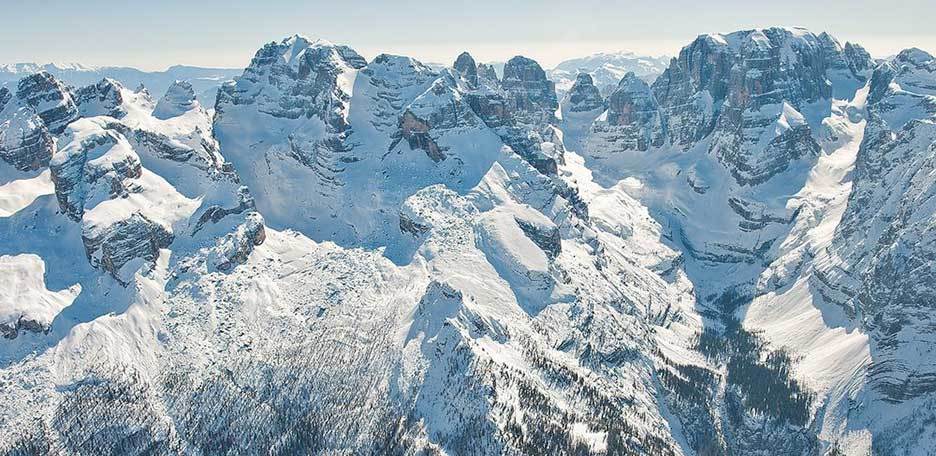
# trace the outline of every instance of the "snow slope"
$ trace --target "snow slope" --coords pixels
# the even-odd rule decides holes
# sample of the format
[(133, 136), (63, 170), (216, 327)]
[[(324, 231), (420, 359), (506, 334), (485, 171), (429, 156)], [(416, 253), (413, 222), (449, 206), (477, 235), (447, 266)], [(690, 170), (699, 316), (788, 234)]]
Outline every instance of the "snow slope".
[[(431, 67), (409, 57), (381, 54), (369, 62), (347, 46), (296, 35), (263, 46), (240, 76), (221, 87), (214, 112), (204, 109), (192, 84), (178, 81), (159, 98), (107, 78), (73, 90), (48, 73), (35, 74), (0, 93), (0, 258), (0, 452), (7, 454), (204, 454), (217, 452), (287, 454), (926, 454), (932, 452), (931, 284), (933, 58), (914, 49), (876, 67), (861, 47), (794, 27), (699, 36), (649, 85), (636, 72), (616, 76), (611, 92), (601, 94), (599, 76), (575, 76), (575, 88), (561, 98), (539, 63), (519, 55), (507, 61), (500, 76), (463, 53), (450, 68)], [(633, 56), (600, 56), (573, 64), (617, 65)]]

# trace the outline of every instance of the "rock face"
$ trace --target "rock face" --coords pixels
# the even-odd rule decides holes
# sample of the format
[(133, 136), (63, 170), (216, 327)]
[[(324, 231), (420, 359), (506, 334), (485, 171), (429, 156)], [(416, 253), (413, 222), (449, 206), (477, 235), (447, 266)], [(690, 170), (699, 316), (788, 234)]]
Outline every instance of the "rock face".
[(234, 232), (230, 233), (223, 238), (213, 250), (211, 259), (212, 265), (220, 271), (229, 272), (236, 266), (245, 263), (256, 246), (262, 245), (266, 238), (265, 228), (263, 218), (259, 213), (252, 211), (246, 214), (245, 222), (237, 226)]
[[(453, 65), (453, 68), (459, 76), (467, 82), (471, 88), (476, 88), (480, 82), (478, 81), (479, 75), (478, 66), (472, 56), (467, 52), (463, 52), (456, 59)], [(484, 76), (490, 80), (490, 75), (489, 73)]]
[(534, 60), (519, 55), (510, 59), (505, 66), (501, 85), (507, 94), (507, 107), (519, 120), (529, 123), (546, 123), (553, 122), (555, 113), (558, 108), (558, 102), (554, 83), (548, 80), (542, 67)]
[(177, 81), (169, 87), (166, 93), (158, 102), (152, 115), (158, 119), (168, 119), (179, 116), (189, 111), (200, 108), (196, 95), (190, 83), (185, 81)]
[(480, 78), (487, 80), (487, 81), (498, 82), (498, 77), (496, 71), (492, 65), (487, 64), (479, 63), (477, 68), (477, 72)]
[(235, 105), (257, 104), (262, 111), (275, 117), (291, 119), (318, 117), (337, 133), (347, 129), (347, 106), (350, 88), (345, 85), (346, 77), (351, 71), (362, 68), (367, 61), (347, 46), (337, 46), (322, 40), (313, 41), (300, 36), (294, 36), (277, 43), (270, 43), (259, 50), (244, 73), (234, 85), (223, 88), (224, 95), (218, 100), (218, 106), (222, 111), (227, 103)]
[[(936, 393), (936, 371), (932, 363), (915, 355), (934, 351), (936, 340), (931, 330), (936, 302), (934, 259), (936, 255), (936, 213), (930, 202), (936, 193), (936, 126), (936, 104), (931, 100), (936, 93), (936, 59), (919, 49), (909, 49), (877, 68), (871, 80), (866, 133), (856, 160), (854, 187), (833, 244), (840, 262), (826, 272), (826, 283), (842, 284), (839, 290), (825, 291), (850, 315), (859, 320), (878, 343), (869, 377), (875, 391), (888, 402), (910, 401)], [(904, 430), (895, 430), (896, 435), (903, 435)]]
[(141, 177), (142, 168), (138, 157), (132, 150), (123, 137), (116, 133), (106, 130), (100, 130), (89, 134), (76, 133), (75, 140), (56, 153), (55, 160), (50, 163), (50, 167), (58, 201), (64, 213), (74, 221), (80, 221), (84, 214), (86, 200), (90, 198), (99, 198), (103, 195), (114, 197), (127, 193), (128, 187), (124, 180)]
[(121, 92), (122, 87), (119, 82), (106, 78), (95, 84), (80, 88), (75, 94), (75, 101), (82, 117), (92, 117), (102, 115), (118, 118), (125, 116), (126, 112), (123, 106), (124, 101)]
[(588, 73), (579, 73), (576, 77), (575, 82), (569, 91), (565, 100), (564, 104), (568, 104), (568, 108), (569, 112), (585, 112), (605, 108), (605, 102), (598, 88), (594, 84), (593, 79)]
[(119, 220), (105, 227), (90, 226), (85, 229), (82, 238), (88, 259), (92, 266), (100, 268), (108, 272), (122, 284), (127, 285), (132, 278), (131, 272), (123, 268), (130, 263), (136, 261), (151, 263), (158, 257), (160, 249), (168, 248), (173, 240), (173, 235), (169, 229), (139, 213), (134, 213), (128, 218)]
[(68, 124), (79, 117), (79, 113), (71, 93), (64, 85), (50, 74), (45, 72), (41, 72), (20, 80), (17, 86), (17, 97), (23, 104), (35, 110), (51, 133), (60, 134)]
[(0, 109), (0, 158), (18, 170), (23, 171), (37, 170), (47, 165), (54, 149), (54, 144), (52, 136), (39, 116), (31, 108), (18, 106), (13, 102), (8, 102), (5, 109)]
[(620, 82), (616, 90), (608, 97), (607, 104), (608, 108), (604, 118), (597, 121), (591, 126), (589, 149), (602, 149), (608, 151), (621, 151), (628, 150), (645, 151), (649, 148), (664, 145), (666, 130), (658, 105), (648, 85), (633, 73), (628, 73)]
[(41, 72), (23, 79), (18, 83), (16, 95), (5, 88), (0, 89), (0, 157), (19, 171), (31, 171), (47, 166), (54, 149), (53, 136), (62, 132), (67, 124), (78, 118), (79, 114), (71, 94), (63, 84), (47, 73)]

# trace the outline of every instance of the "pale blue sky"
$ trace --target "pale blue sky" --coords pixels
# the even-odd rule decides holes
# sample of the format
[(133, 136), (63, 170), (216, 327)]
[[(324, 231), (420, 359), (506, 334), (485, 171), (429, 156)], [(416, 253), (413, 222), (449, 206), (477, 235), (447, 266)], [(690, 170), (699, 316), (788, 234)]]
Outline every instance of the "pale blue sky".
[(411, 55), (425, 61), (449, 63), (461, 50), (468, 50), (481, 60), (502, 60), (517, 54), (529, 55), (549, 67), (564, 59), (600, 51), (630, 50), (649, 55), (672, 54), (699, 34), (773, 25), (796, 25), (831, 33), (843, 41), (858, 41), (879, 57), (913, 46), (936, 52), (936, 0), (800, 0), (746, 1), (665, 0), (643, 1), (589, 0), (538, 1), (482, 0), (305, 1), (173, 0), (125, 1), (99, 0), (0, 0), (6, 21), (0, 29), (0, 62), (76, 62), (92, 65), (125, 65), (157, 70), (176, 63), (207, 66), (244, 67), (261, 44), (296, 33), (348, 44), (369, 58), (381, 52)]

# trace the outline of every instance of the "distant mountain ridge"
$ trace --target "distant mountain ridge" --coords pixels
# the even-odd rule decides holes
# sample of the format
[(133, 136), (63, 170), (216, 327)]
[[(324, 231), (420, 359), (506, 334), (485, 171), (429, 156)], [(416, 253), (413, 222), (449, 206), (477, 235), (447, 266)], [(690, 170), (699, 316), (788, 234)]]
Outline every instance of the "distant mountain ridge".
[(592, 76), (594, 83), (605, 96), (609, 95), (627, 73), (632, 72), (638, 77), (650, 83), (666, 69), (670, 61), (670, 57), (666, 56), (653, 57), (640, 55), (629, 51), (619, 51), (617, 52), (601, 52), (578, 58), (563, 61), (547, 72), (549, 79), (555, 82), (557, 91), (560, 98), (571, 89), (578, 73), (584, 72)]
[(218, 87), (224, 82), (232, 79), (243, 71), (242, 69), (215, 68), (180, 65), (173, 65), (163, 71), (146, 71), (131, 67), (113, 66), (89, 66), (78, 63), (54, 63), (40, 64), (28, 63), (0, 64), (0, 87), (14, 84), (23, 77), (43, 71), (47, 72), (69, 85), (79, 87), (90, 85), (98, 82), (105, 78), (113, 79), (128, 87), (136, 87), (142, 83), (151, 93), (162, 94), (177, 80), (185, 80), (192, 84), (193, 89), (204, 106), (213, 106)]

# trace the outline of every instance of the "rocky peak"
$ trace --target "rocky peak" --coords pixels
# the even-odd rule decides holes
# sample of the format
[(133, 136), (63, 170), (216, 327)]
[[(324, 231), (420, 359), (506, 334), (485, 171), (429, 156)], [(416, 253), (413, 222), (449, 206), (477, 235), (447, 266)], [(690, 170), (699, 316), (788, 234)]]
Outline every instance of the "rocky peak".
[(47, 166), (54, 150), (53, 133), (48, 126), (47, 120), (57, 127), (63, 127), (78, 115), (71, 97), (66, 88), (47, 73), (38, 73), (23, 79), (18, 83), (16, 96), (8, 88), (0, 88), (0, 158), (20, 171), (31, 171)]
[(501, 85), (507, 93), (508, 107), (526, 121), (543, 122), (550, 123), (554, 122), (554, 113), (558, 107), (558, 103), (554, 84), (547, 79), (545, 71), (535, 60), (520, 56), (509, 59), (504, 68), (504, 74)]
[(861, 46), (847, 41), (843, 49), (843, 53), (851, 71), (856, 74), (872, 69), (875, 65), (875, 61), (867, 51)]
[[(20, 171), (27, 171), (36, 170), (47, 166), (54, 150), (54, 142), (51, 134), (41, 119), (32, 108), (25, 106), (17, 106), (13, 103), (8, 103), (6, 109), (0, 109), (0, 158)], [(0, 91), (0, 98), (4, 93)]]
[[(926, 97), (936, 96), (936, 59), (928, 53), (916, 48), (911, 48), (902, 51), (890, 61), (883, 62), (875, 68), (869, 83), (870, 87), (868, 101), (870, 105), (880, 104), (871, 110), (878, 115), (883, 116), (880, 120), (888, 124), (890, 129), (899, 129), (906, 120), (906, 116), (889, 116), (889, 112), (898, 112), (909, 104), (917, 105), (924, 112), (928, 112), (931, 116), (936, 109), (936, 105), (930, 101)], [(884, 97), (900, 94), (889, 103), (879, 103)], [(892, 86), (893, 82), (897, 82), (896, 86)]]
[(654, 125), (659, 129), (659, 110), (649, 85), (634, 73), (630, 72), (623, 77), (615, 91), (608, 98), (608, 124), (621, 126), (628, 125)]
[(469, 87), (477, 87), (478, 83), (478, 67), (475, 61), (468, 52), (463, 52), (458, 56), (453, 65), (453, 68), (459, 76), (469, 84)]
[[(797, 121), (803, 117), (797, 110), (810, 103), (831, 98), (832, 92), (828, 71), (836, 66), (848, 71), (850, 67), (838, 42), (829, 35), (818, 36), (800, 28), (772, 28), (734, 32), (727, 35), (713, 34), (701, 36), (681, 51), (679, 56), (653, 85), (653, 91), (660, 106), (671, 142), (688, 147), (711, 133), (716, 133), (711, 148), (741, 184), (755, 184), (763, 182), (786, 168), (789, 161), (814, 154), (818, 149), (806, 123)], [(794, 119), (795, 128), (784, 121)]]
[(595, 85), (592, 76), (587, 73), (579, 73), (576, 77), (575, 82), (566, 97), (566, 103), (570, 112), (585, 112), (603, 108), (605, 104), (604, 100), (599, 90)]
[(67, 87), (48, 72), (43, 71), (26, 77), (19, 81), (17, 88), (17, 97), (24, 104), (34, 109), (50, 131), (54, 134), (62, 133), (67, 125), (79, 117), (79, 113), (71, 94)]
[(846, 70), (852, 73), (855, 77), (865, 81), (865, 75), (863, 73), (870, 69), (874, 66), (874, 62), (870, 55), (864, 48), (859, 45), (851, 43), (846, 43), (843, 47), (837, 39), (825, 32), (817, 36), (825, 58), (825, 62), (829, 69), (836, 70)]
[(75, 94), (75, 101), (82, 117), (90, 117), (102, 115), (118, 118), (125, 116), (126, 112), (122, 105), (124, 100), (121, 94), (122, 85), (113, 79), (105, 78), (95, 84), (78, 89)]
[(492, 65), (481, 63), (479, 63), (477, 67), (477, 73), (479, 78), (496, 83), (499, 82), (496, 71)]
[(349, 46), (345, 45), (335, 45), (335, 49), (347, 65), (354, 69), (360, 69), (365, 67), (368, 63), (366, 59)]
[(588, 145), (590, 149), (599, 148), (612, 151), (634, 150), (645, 151), (652, 146), (660, 146), (665, 142), (666, 132), (663, 120), (658, 105), (648, 84), (630, 71), (622, 79), (615, 90), (608, 98), (606, 115), (592, 126), (591, 139)]
[(163, 120), (168, 119), (182, 115), (192, 110), (200, 108), (192, 85), (186, 81), (175, 81), (168, 89), (166, 93), (158, 102), (153, 112), (153, 116)]
[(932, 71), (936, 70), (936, 61), (932, 55), (925, 51), (918, 48), (910, 48), (902, 51), (894, 58), (894, 62), (898, 64), (904, 64), (913, 66), (917, 68), (926, 69)]
[(349, 127), (346, 116), (351, 92), (349, 73), (365, 67), (366, 61), (349, 47), (336, 45), (323, 40), (313, 40), (297, 35), (278, 42), (269, 43), (259, 50), (236, 83), (223, 86), (216, 106), (222, 114), (228, 105), (258, 104), (261, 112), (274, 117), (293, 119), (318, 117), (335, 132), (341, 132)]

